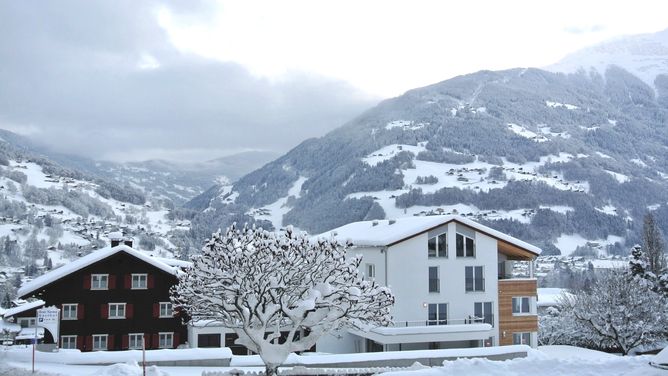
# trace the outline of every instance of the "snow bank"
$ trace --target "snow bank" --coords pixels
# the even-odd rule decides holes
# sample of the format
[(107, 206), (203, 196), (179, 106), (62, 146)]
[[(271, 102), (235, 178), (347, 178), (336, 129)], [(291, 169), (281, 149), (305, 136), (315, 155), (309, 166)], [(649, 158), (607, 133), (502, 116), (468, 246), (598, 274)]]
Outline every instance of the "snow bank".
[[(140, 362), (142, 358), (142, 353), (140, 350), (114, 351), (80, 352), (79, 350), (66, 350), (62, 349), (57, 352), (36, 352), (36, 362), (43, 363), (78, 364), (108, 364), (134, 362)], [(232, 357), (231, 349), (227, 348), (193, 348), (191, 349), (173, 349), (151, 350), (146, 351), (146, 362), (190, 360), (227, 359)], [(32, 355), (32, 348), (29, 346), (13, 346), (0, 352), (0, 357), (4, 357), (13, 361), (26, 362), (30, 362)]]

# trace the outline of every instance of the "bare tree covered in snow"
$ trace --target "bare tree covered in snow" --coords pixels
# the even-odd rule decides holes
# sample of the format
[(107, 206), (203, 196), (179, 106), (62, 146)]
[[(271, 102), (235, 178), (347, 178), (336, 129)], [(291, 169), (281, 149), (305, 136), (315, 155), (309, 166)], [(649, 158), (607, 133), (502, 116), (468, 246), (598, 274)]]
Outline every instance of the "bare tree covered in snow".
[(573, 296), (564, 296), (560, 309), (564, 319), (569, 320), (574, 320), (579, 339), (596, 344), (601, 348), (610, 347), (617, 347), (624, 354), (639, 346), (653, 343), (665, 338), (668, 319), (668, 308), (666, 298), (662, 295), (648, 289), (646, 285), (636, 282), (627, 269), (609, 271), (601, 274), (597, 282), (590, 291), (578, 290)]
[(389, 289), (363, 279), (358, 271), (362, 256), (346, 257), (348, 245), (343, 245), (332, 239), (311, 241), (305, 233), (297, 234), (290, 228), (279, 234), (245, 226), (238, 230), (234, 225), (223, 232), (214, 233), (203, 249), (202, 254), (193, 260), (193, 264), (180, 278), (179, 282), (172, 290), (173, 302), (187, 311), (193, 320), (217, 320), (235, 331), (239, 337), (236, 342), (259, 354), (265, 363), (268, 376), (274, 374), (290, 353), (310, 349), (322, 335), (330, 331), (346, 327), (365, 331), (374, 326), (384, 326), (391, 323), (390, 311), (394, 298)]

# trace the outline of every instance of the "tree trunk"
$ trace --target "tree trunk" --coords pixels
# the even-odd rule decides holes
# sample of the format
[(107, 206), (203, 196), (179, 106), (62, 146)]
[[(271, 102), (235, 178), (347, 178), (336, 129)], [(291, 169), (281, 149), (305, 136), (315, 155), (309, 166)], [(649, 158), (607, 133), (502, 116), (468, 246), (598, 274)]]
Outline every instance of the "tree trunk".
[(266, 365), (265, 368), (265, 376), (277, 376), (278, 374), (278, 366), (272, 365)]

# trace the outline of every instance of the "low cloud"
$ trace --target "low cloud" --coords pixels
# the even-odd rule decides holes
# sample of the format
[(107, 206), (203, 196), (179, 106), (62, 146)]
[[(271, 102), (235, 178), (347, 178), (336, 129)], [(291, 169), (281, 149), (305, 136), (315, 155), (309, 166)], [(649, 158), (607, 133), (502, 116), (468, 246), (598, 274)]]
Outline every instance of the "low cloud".
[[(211, 150), (210, 159), (219, 156), (222, 150), (266, 150), (285, 151), (308, 137), (319, 136), (340, 125), (377, 101), (343, 82), (303, 73), (288, 74), (279, 81), (271, 81), (254, 76), (241, 66), (180, 53), (171, 44), (156, 20), (157, 6), (149, 2), (123, 1), (107, 2), (69, 1), (48, 2), (1, 2), (0, 9), (3, 19), (0, 30), (0, 126), (24, 133), (60, 151), (101, 159), (145, 159), (166, 156), (165, 150), (173, 150), (172, 155), (189, 155), (188, 150)], [(206, 17), (211, 6), (205, 2), (194, 7), (177, 5), (171, 12), (190, 12), (189, 17)]]

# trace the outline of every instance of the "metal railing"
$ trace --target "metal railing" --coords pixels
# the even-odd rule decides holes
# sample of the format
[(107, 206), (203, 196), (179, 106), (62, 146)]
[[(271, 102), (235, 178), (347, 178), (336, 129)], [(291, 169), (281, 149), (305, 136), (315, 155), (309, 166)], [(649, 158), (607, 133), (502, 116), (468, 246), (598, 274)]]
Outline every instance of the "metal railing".
[(477, 317), (472, 315), (466, 318), (450, 319), (444, 319), (404, 321), (396, 321), (390, 326), (395, 327), (419, 327), (423, 326), (446, 325), (457, 325), (478, 324), (487, 323), (493, 326), (494, 320), (494, 315), (485, 315), (485, 317)]
[(485, 279), (483, 278), (465, 278), (465, 291), (470, 292), (481, 291), (485, 291)]

